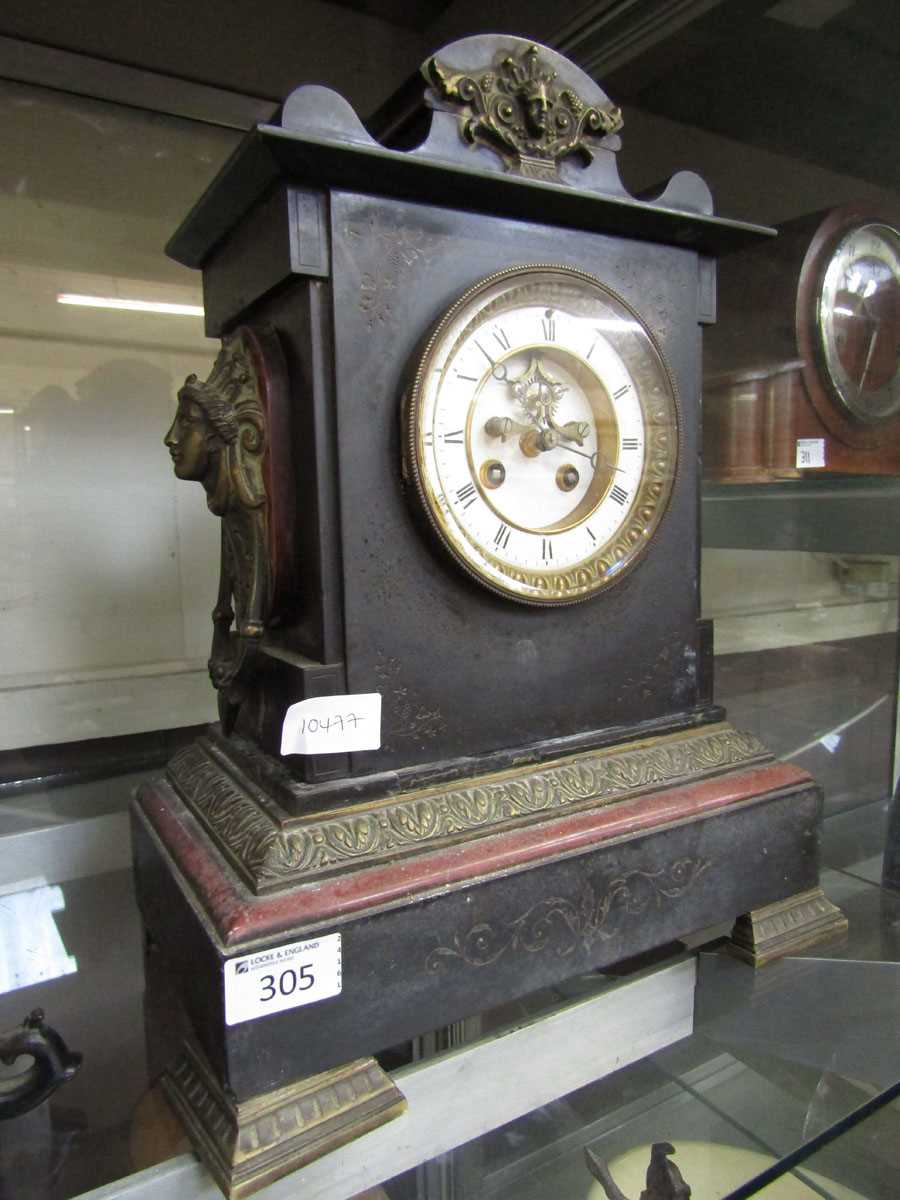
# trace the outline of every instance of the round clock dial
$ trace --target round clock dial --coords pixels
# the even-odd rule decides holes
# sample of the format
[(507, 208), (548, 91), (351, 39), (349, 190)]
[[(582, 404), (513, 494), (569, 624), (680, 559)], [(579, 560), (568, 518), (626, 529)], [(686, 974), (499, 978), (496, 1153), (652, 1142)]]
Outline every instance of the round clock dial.
[(587, 273), (559, 266), (528, 266), (489, 277), (465, 294), (439, 321), (418, 364), (407, 415), (407, 466), (429, 519), (448, 551), (480, 583), (510, 598), (534, 604), (566, 604), (585, 599), (612, 585), (640, 558), (663, 516), (674, 481), (678, 447), (678, 412), (674, 384), (650, 332), (635, 310)]
[(849, 228), (837, 242), (825, 267), (818, 298), (819, 348), (831, 390), (855, 419), (873, 425), (900, 413), (900, 235), (887, 224), (874, 222)]

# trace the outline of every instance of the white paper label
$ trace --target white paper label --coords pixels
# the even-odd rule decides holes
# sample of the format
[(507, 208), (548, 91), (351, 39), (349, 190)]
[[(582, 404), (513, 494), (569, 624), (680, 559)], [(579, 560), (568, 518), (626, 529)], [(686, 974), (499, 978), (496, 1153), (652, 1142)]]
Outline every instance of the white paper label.
[(823, 736), (820, 740), (820, 744), (826, 748), (830, 753), (834, 754), (837, 750), (842, 740), (840, 734), (834, 733), (830, 733)]
[(311, 698), (289, 706), (283, 723), (281, 745), (281, 754), (322, 754), (379, 749), (381, 744), (381, 695), (376, 693)]
[(342, 988), (341, 933), (337, 933), (290, 944), (227, 961), (224, 966), (225, 1018), (229, 1026), (328, 998), (339, 994)]
[(806, 438), (796, 440), (796, 469), (822, 468), (826, 467), (825, 454), (825, 439)]

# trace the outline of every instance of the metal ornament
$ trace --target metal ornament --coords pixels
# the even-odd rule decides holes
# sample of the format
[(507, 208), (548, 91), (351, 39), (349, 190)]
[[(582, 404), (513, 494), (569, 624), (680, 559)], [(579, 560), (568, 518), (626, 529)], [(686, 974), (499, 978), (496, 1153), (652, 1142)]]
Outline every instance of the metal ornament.
[(30, 1057), (34, 1061), (28, 1069), (7, 1079), (0, 1080), (0, 1119), (8, 1119), (20, 1116), (32, 1110), (49, 1098), (55, 1091), (75, 1075), (82, 1063), (82, 1054), (69, 1050), (63, 1038), (45, 1022), (43, 1010), (37, 1008), (17, 1027), (0, 1035), (0, 1061), (11, 1067), (19, 1058)]
[(423, 73), (442, 98), (460, 106), (460, 134), (466, 142), (483, 144), (499, 154), (509, 170), (529, 178), (557, 181), (559, 161), (570, 155), (578, 155), (586, 167), (594, 157), (586, 139), (593, 137), (600, 139), (623, 128), (621, 109), (612, 105), (602, 109), (587, 105), (572, 88), (555, 85), (557, 74), (541, 57), (538, 46), (531, 44), (517, 57), (511, 54), (504, 57), (497, 68), (477, 73), (452, 72), (433, 57), (424, 64)]
[(198, 1046), (188, 1041), (177, 1061), (162, 1076), (163, 1089), (190, 1136), (203, 1145), (205, 1163), (230, 1200), (242, 1200), (283, 1174), (286, 1154), (291, 1157), (291, 1169), (296, 1169), (321, 1155), (323, 1145), (335, 1148), (374, 1129), (403, 1112), (407, 1105), (403, 1094), (373, 1058), (363, 1058), (239, 1103), (225, 1092)]
[(226, 733), (231, 730), (242, 696), (242, 686), (253, 673), (258, 644), (265, 630), (271, 602), (268, 505), (263, 469), (267, 446), (267, 427), (258, 372), (246, 340), (240, 332), (225, 338), (209, 378), (203, 383), (192, 373), (179, 391), (177, 412), (165, 439), (177, 478), (200, 482), (206, 491), (209, 510), (222, 519), (220, 577), (217, 602), (212, 614), (213, 636), (209, 667), (211, 680), (219, 692), (220, 716)]
[[(668, 1157), (675, 1153), (675, 1148), (668, 1142), (657, 1142), (651, 1146), (651, 1157), (646, 1176), (646, 1188), (641, 1192), (639, 1200), (690, 1200), (692, 1192), (690, 1187), (683, 1178), (679, 1169)], [(600, 1183), (610, 1200), (629, 1200), (613, 1180), (607, 1163), (592, 1152), (589, 1148), (585, 1148), (585, 1156), (589, 1171)]]
[(453, 837), (459, 842), (497, 832), (513, 823), (551, 817), (663, 787), (695, 782), (738, 767), (747, 769), (772, 759), (756, 737), (722, 723), (675, 735), (572, 756), (547, 764), (531, 765), (474, 777), (446, 786), (427, 786), (355, 805), (347, 811), (337, 809), (296, 818), (277, 817), (275, 809), (258, 805), (255, 789), (215, 736), (204, 737), (175, 754), (167, 770), (168, 782), (200, 821), (220, 849), (256, 894), (285, 888), (344, 869), (369, 867), (415, 851), (434, 849)]

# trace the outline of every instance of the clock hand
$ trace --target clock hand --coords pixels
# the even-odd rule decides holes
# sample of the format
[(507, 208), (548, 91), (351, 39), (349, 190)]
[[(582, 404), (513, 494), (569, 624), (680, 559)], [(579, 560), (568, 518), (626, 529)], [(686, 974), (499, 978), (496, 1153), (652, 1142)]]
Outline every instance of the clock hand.
[(879, 331), (878, 324), (872, 332), (869, 339), (866, 357), (862, 373), (857, 388), (860, 393), (864, 390), (864, 384), (871, 365), (875, 345)]
[(486, 422), (484, 428), (487, 436), (496, 437), (505, 442), (508, 436), (515, 434), (519, 435), (520, 448), (525, 455), (532, 458), (545, 451), (556, 448), (559, 444), (560, 434), (552, 428), (542, 428), (539, 424), (527, 425), (507, 417), (491, 417)]
[(523, 424), (508, 417), (491, 417), (486, 422), (484, 428), (486, 434), (491, 437), (496, 437), (505, 442), (506, 438), (512, 434), (520, 434), (524, 435), (539, 431), (532, 425)]
[(596, 469), (598, 465), (616, 473), (623, 473), (623, 469), (616, 466), (607, 460), (600, 458), (598, 452), (589, 454), (572, 446), (563, 447), (567, 452), (587, 458), (590, 462), (592, 467)]
[(477, 339), (473, 339), (475, 345), (490, 364), (492, 377), (499, 381), (507, 381), (507, 369), (505, 363), (498, 363)]
[(513, 434), (519, 434), (522, 451), (528, 457), (535, 457), (542, 452), (562, 448), (573, 454), (586, 458), (596, 471), (598, 464), (615, 473), (622, 473), (622, 469), (604, 459), (600, 459), (596, 451), (592, 454), (576, 448), (572, 445), (561, 446), (560, 437), (569, 438), (570, 434), (565, 432), (576, 425), (579, 430), (587, 431), (587, 423), (571, 422), (559, 428), (551, 423), (551, 427), (543, 430), (539, 427), (525, 425), (507, 417), (491, 417), (485, 424), (485, 432), (492, 437), (496, 437), (505, 442), (506, 438)]
[(587, 422), (571, 421), (561, 425), (555, 422), (551, 414), (547, 416), (547, 426), (561, 436), (564, 440), (577, 442), (581, 446), (589, 432), (590, 427)]

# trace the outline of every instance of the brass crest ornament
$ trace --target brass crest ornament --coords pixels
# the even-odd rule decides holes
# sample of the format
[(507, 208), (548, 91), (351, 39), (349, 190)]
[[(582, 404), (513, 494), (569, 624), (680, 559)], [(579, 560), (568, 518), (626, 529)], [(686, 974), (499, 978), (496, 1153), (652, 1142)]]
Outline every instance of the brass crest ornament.
[(217, 601), (212, 614), (213, 637), (209, 668), (212, 681), (219, 692), (220, 716), (226, 733), (231, 727), (241, 700), (242, 683), (250, 674), (257, 645), (265, 630), (271, 599), (268, 541), (268, 509), (263, 464), (267, 450), (267, 428), (258, 375), (246, 338), (238, 332), (223, 340), (222, 347), (207, 381), (201, 381), (192, 373), (179, 391), (177, 412), (165, 439), (177, 478), (200, 482), (206, 491), (209, 510), (222, 519), (220, 577)]
[(461, 106), (460, 132), (466, 142), (484, 144), (501, 155), (508, 169), (530, 178), (557, 181), (559, 160), (576, 153), (587, 166), (594, 157), (586, 139), (593, 137), (600, 139), (623, 128), (621, 110), (615, 106), (599, 108), (586, 104), (572, 88), (556, 85), (557, 74), (541, 57), (538, 46), (531, 44), (518, 56), (511, 54), (503, 58), (497, 68), (478, 73), (452, 72), (432, 56), (422, 69), (426, 77), (442, 98)]

